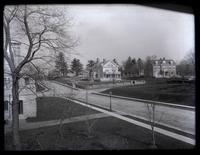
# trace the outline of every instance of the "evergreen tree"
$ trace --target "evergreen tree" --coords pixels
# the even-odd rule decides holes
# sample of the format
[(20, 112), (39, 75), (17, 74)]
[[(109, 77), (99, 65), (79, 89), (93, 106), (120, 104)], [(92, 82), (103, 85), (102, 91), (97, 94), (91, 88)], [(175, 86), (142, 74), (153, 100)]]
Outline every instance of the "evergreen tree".
[(61, 76), (65, 76), (66, 75), (68, 71), (68, 67), (66, 62), (65, 59), (64, 54), (61, 52), (59, 52), (58, 57), (57, 55), (55, 63), (56, 65), (55, 66), (57, 71), (59, 72)]
[(134, 57), (133, 59), (129, 56), (126, 62), (125, 63), (124, 70), (125, 74), (131, 75), (136, 74), (138, 74), (138, 69), (136, 60)]
[(130, 56), (129, 56), (126, 62), (125, 63), (124, 72), (126, 73), (130, 73), (131, 72), (132, 60)]
[(83, 65), (81, 63), (79, 59), (74, 58), (71, 63), (71, 70), (75, 72), (76, 74), (77, 77), (83, 69)]

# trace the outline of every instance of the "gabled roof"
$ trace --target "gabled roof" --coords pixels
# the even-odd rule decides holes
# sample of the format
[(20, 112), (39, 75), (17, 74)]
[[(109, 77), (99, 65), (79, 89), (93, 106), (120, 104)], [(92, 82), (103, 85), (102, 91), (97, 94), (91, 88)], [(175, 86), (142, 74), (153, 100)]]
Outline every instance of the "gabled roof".
[(156, 61), (157, 61), (157, 65), (159, 65), (163, 64), (163, 60), (164, 62), (165, 60), (166, 64), (172, 61), (172, 62), (175, 66), (175, 61), (171, 59), (154, 59), (156, 60), (152, 60), (154, 66)]
[(109, 60), (108, 60), (104, 62), (101, 62), (102, 67), (108, 63), (109, 62), (110, 62), (114, 65), (118, 67), (119, 67), (119, 65), (113, 61)]

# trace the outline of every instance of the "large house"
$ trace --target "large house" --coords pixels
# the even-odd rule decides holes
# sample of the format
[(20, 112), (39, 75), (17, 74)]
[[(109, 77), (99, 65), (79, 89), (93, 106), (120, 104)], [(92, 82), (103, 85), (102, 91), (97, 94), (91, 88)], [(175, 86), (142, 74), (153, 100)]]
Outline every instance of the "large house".
[(114, 60), (110, 61), (112, 60), (107, 60), (103, 59), (103, 60), (101, 63), (97, 57), (97, 60), (92, 70), (92, 76), (94, 80), (105, 81), (120, 81), (121, 79), (121, 72), (119, 70), (119, 64)]
[(162, 58), (164, 59), (154, 60), (152, 61), (153, 71), (153, 77), (158, 78), (168, 78), (175, 77), (176, 75), (176, 62), (175, 64), (174, 60), (168, 59)]
[[(25, 119), (28, 117), (36, 117), (36, 107), (37, 109), (36, 101), (36, 97), (35, 93), (36, 93), (35, 81), (29, 77), (27, 76), (25, 76), (19, 80), (19, 101), (20, 99), (19, 108), (19, 119)], [(4, 60), (4, 119), (11, 122), (12, 118), (12, 78), (10, 73), (10, 69), (8, 65), (7, 61)], [(15, 65), (20, 62), (20, 59), (16, 57), (20, 52), (20, 44), (16, 43), (14, 43), (13, 42), (12, 47), (14, 51), (15, 61)]]

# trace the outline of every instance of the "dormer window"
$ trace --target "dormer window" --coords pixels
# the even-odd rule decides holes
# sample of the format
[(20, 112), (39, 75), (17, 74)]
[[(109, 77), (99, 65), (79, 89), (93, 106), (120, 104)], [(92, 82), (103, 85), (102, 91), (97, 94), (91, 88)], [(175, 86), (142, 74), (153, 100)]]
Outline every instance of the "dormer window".
[(29, 77), (25, 77), (24, 79), (25, 81), (25, 85), (29, 85), (30, 83)]

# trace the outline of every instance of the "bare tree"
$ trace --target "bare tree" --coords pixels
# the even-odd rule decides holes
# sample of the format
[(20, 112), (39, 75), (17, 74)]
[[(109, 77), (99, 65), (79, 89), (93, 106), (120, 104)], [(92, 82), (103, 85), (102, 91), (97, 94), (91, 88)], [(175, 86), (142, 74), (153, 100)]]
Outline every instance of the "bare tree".
[[(14, 147), (17, 151), (21, 149), (19, 133), (19, 113), (18, 109), (19, 101), (19, 79), (23, 77), (22, 70), (25, 65), (34, 61), (35, 60), (45, 60), (42, 56), (37, 54), (41, 51), (44, 53), (51, 52), (66, 51), (73, 48), (75, 44), (71, 37), (65, 32), (65, 25), (71, 21), (67, 20), (64, 13), (59, 9), (59, 12), (56, 8), (52, 8), (45, 6), (33, 6), (21, 5), (19, 6), (6, 6), (4, 9), (3, 23), (4, 45), (4, 58), (7, 62), (9, 66), (11, 74), (12, 80), (12, 121), (13, 141)], [(17, 53), (13, 50), (12, 45), (13, 40), (14, 41), (21, 44), (24, 53)]]
[(193, 50), (190, 50), (189, 52), (184, 58), (177, 66), (177, 70), (178, 74), (184, 77), (184, 76), (191, 75), (195, 75), (195, 54)]
[(147, 108), (148, 112), (147, 110), (148, 115), (151, 128), (152, 132), (152, 148), (156, 148), (155, 132), (154, 130), (155, 124), (155, 104), (153, 103), (148, 103), (146, 104)]

